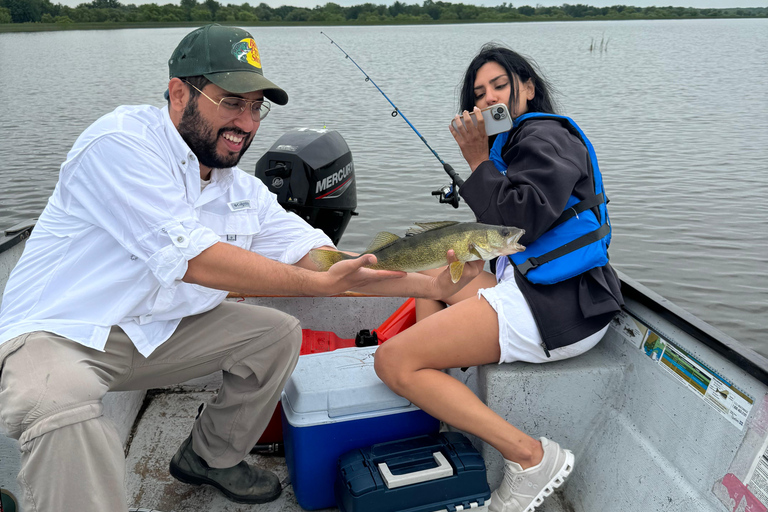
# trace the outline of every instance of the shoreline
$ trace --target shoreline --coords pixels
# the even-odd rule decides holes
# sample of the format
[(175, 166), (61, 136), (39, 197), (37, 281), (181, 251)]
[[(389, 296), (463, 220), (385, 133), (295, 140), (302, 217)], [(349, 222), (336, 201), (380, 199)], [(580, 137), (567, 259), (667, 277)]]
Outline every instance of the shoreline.
[[(714, 17), (710, 16), (682, 17), (586, 17), (582, 18), (548, 17), (542, 16), (525, 19), (500, 21), (496, 20), (454, 20), (450, 21), (442, 20), (425, 21), (421, 20), (390, 22), (318, 22), (310, 21), (294, 22), (280, 21), (272, 22), (268, 21), (260, 22), (249, 21), (237, 22), (215, 22), (224, 25), (251, 27), (294, 27), (307, 26), (311, 27), (332, 26), (386, 26), (480, 24), (558, 22), (609, 21), (635, 21), (680, 20), (687, 21), (721, 19), (766, 19), (766, 17), (746, 16), (728, 16)], [(188, 28), (201, 26), (211, 22), (209, 21), (199, 22), (116, 22), (56, 23), (37, 23), (33, 22), (0, 24), (0, 34), (7, 33), (59, 31), (74, 30), (114, 30), (132, 28)]]

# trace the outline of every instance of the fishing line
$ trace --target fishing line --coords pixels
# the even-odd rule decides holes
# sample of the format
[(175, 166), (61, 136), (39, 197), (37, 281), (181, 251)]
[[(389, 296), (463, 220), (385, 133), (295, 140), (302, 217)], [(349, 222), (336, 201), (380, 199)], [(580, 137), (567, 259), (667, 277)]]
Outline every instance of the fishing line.
[(427, 147), (443, 166), (444, 170), (448, 174), (452, 181), (452, 185), (448, 185), (436, 191), (432, 192), (432, 195), (440, 195), (439, 199), (441, 203), (450, 203), (454, 208), (458, 208), (459, 198), (457, 188), (463, 185), (464, 181), (455, 171), (450, 164), (446, 163), (429, 144), (402, 112), (382, 90), (358, 64), (352, 59), (350, 55), (325, 33), (321, 31), (321, 34), (328, 38), (331, 43), (335, 46), (362, 72), (365, 77), (365, 81), (373, 84), (376, 88), (385, 98), (395, 110), (390, 115), (396, 118), (399, 114), (409, 126), (418, 136)]

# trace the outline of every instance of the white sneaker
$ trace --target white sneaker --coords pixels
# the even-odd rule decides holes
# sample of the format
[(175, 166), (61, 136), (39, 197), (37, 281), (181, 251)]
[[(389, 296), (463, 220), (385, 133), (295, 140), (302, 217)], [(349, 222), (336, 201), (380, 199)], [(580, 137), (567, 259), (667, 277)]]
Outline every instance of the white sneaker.
[(540, 437), (544, 453), (542, 461), (537, 465), (524, 470), (519, 464), (505, 459), (504, 474), (502, 484), (492, 493), (489, 508), (489, 512), (531, 512), (543, 502), (544, 498), (552, 494), (555, 488), (560, 487), (572, 471), (574, 463), (574, 455), (569, 450), (563, 449), (555, 442)]

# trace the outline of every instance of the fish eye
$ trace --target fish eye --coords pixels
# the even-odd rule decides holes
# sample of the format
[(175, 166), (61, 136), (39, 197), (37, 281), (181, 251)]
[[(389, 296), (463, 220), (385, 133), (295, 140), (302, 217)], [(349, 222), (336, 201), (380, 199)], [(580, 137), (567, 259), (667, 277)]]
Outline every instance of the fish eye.
[(503, 228), (501, 231), (501, 235), (505, 237), (509, 236), (511, 233), (509, 229), (507, 228)]

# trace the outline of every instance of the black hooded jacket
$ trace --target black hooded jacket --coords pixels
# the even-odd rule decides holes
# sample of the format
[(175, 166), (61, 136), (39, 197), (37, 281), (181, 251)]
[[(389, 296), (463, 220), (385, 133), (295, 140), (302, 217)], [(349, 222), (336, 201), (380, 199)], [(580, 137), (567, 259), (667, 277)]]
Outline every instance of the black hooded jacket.
[[(511, 131), (509, 139), (502, 150), (502, 157), (508, 166), (507, 176), (502, 175), (490, 160), (481, 163), (460, 189), (460, 193), (477, 217), (478, 222), (522, 228), (526, 231), (519, 243), (526, 245), (541, 236), (562, 213), (571, 194), (582, 200), (595, 191), (589, 173), (589, 154), (584, 144), (558, 121), (550, 119), (529, 119)], [(580, 341), (605, 327), (623, 304), (619, 278), (609, 264), (560, 282), (549, 285), (532, 284), (515, 268), (516, 282), (531, 309), (546, 348), (552, 350)]]

